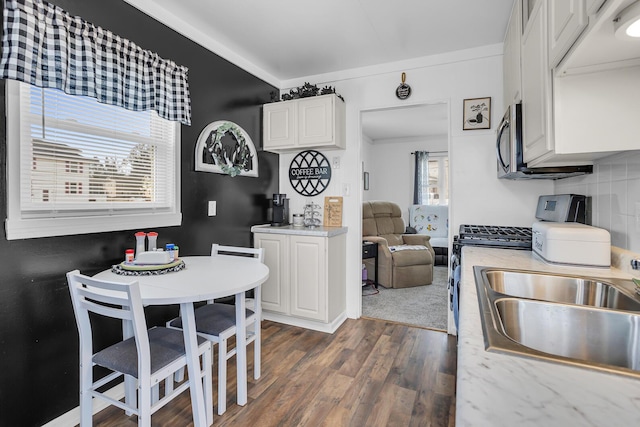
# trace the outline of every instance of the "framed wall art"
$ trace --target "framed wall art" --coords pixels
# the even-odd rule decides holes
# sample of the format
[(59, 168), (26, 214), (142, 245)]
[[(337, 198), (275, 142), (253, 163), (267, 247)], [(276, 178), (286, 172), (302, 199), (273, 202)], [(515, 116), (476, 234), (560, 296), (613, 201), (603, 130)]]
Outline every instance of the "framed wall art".
[(463, 130), (490, 129), (491, 125), (490, 121), (491, 115), (491, 97), (484, 98), (465, 99), (463, 107)]
[(232, 177), (241, 176), (258, 177), (258, 159), (255, 147), (249, 135), (240, 126), (233, 122), (221, 120), (213, 122), (206, 126), (199, 135), (195, 152), (195, 170), (200, 171), (226, 174)]

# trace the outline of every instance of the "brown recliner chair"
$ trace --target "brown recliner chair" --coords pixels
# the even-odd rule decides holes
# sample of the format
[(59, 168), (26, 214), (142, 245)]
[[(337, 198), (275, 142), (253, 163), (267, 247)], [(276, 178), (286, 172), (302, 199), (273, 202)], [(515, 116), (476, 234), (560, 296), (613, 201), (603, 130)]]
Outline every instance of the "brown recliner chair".
[[(430, 236), (415, 234), (404, 234), (405, 226), (399, 206), (394, 203), (382, 201), (369, 201), (363, 203), (363, 240), (378, 243), (378, 283), (385, 287), (392, 288), (400, 288), (418, 286), (431, 284), (433, 279), (433, 268), (435, 253), (429, 242)], [(374, 277), (373, 259), (365, 259), (365, 264), (367, 268), (368, 277)], [(416, 245), (424, 246), (424, 248), (415, 248)]]

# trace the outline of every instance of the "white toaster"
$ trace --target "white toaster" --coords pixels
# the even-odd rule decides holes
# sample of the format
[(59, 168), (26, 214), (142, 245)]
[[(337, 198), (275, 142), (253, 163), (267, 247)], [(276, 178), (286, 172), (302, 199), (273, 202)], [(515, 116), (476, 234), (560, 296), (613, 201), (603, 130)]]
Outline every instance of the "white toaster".
[(610, 234), (607, 230), (578, 223), (538, 222), (532, 225), (532, 248), (534, 252), (547, 262), (554, 263), (598, 267), (609, 267), (611, 263), (611, 245)]

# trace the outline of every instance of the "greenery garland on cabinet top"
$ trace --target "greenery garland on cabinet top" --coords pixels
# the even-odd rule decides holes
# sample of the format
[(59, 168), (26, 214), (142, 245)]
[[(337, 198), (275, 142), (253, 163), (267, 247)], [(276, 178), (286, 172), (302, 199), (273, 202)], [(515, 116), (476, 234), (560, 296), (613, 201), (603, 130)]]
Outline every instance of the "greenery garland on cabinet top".
[[(312, 85), (306, 81), (304, 85), (290, 90), (289, 93), (282, 94), (281, 99), (282, 101), (287, 101), (297, 99), (330, 94), (336, 94), (340, 99), (344, 101), (344, 98), (340, 95), (336, 93), (334, 88), (330, 86), (326, 86), (321, 89), (316, 85)], [(280, 99), (278, 99), (278, 92), (274, 91), (271, 94), (271, 102), (278, 102)]]

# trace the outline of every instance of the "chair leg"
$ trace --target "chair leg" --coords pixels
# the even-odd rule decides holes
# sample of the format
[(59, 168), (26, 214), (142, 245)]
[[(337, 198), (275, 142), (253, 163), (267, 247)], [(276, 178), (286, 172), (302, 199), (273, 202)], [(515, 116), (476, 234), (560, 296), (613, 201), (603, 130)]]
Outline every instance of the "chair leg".
[(210, 350), (203, 354), (202, 359), (202, 364), (204, 372), (203, 381), (203, 389), (205, 400), (205, 404), (206, 416), (208, 425), (213, 425), (213, 403), (212, 380), (212, 351)]
[(183, 381), (184, 379), (185, 368), (183, 367), (177, 371), (175, 372), (174, 377), (175, 381), (179, 383)]
[(227, 375), (227, 339), (220, 339), (218, 346), (218, 414), (221, 415), (226, 412), (226, 397)]
[(150, 384), (142, 384), (138, 380), (138, 427), (151, 427), (151, 389)]
[(165, 390), (164, 395), (166, 396), (172, 393), (174, 389), (174, 375), (170, 375), (164, 380), (165, 386)]
[(160, 397), (160, 385), (161, 384), (157, 383), (156, 384), (152, 386), (151, 397), (151, 402), (154, 403), (159, 401)]
[[(81, 427), (90, 426), (92, 425), (92, 414), (93, 410), (92, 403), (92, 397), (90, 390), (92, 387), (92, 363), (81, 363), (80, 370), (80, 402), (81, 416), (80, 423)], [(88, 364), (88, 369), (84, 366)]]
[(254, 379), (259, 379), (261, 375), (261, 328), (260, 319), (256, 317), (256, 321), (254, 323), (254, 332), (255, 336), (254, 345)]

